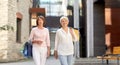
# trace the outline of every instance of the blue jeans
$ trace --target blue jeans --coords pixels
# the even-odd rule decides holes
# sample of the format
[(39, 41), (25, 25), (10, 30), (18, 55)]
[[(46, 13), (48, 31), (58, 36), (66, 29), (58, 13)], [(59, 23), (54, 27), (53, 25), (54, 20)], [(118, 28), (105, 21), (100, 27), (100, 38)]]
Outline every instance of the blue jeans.
[(73, 54), (71, 55), (60, 55), (58, 56), (60, 61), (61, 65), (73, 65)]

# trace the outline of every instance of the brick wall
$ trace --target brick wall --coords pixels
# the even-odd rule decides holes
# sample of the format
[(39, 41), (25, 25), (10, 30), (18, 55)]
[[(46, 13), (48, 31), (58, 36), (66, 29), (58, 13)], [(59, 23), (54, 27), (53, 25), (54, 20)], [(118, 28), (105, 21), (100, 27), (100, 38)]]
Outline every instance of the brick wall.
[[(12, 30), (0, 30), (0, 42), (1, 40), (0, 45), (0, 62), (16, 61), (22, 59), (23, 59), (23, 57), (20, 51), (21, 48), (24, 42), (28, 39), (29, 35), (29, 11), (28, 11), (31, 6), (32, 2), (31, 4), (30, 0), (0, 0), (0, 15), (1, 13), (0, 18), (0, 28), (4, 26), (3, 25), (11, 26), (14, 30), (10, 29)], [(21, 43), (17, 43), (16, 40), (16, 13), (18, 12), (22, 13), (23, 17), (21, 23), (22, 23), (21, 26)]]
[(21, 20), (22, 24), (21, 28), (22, 26), (21, 31), (21, 41), (22, 43), (26, 41), (28, 39), (29, 33), (28, 35), (29, 31), (30, 21), (29, 16), (30, 18), (29, 13), (29, 8), (30, 8), (32, 4), (33, 3), (29, 1), (31, 0), (19, 0), (17, 7), (18, 5), (17, 10), (17, 12), (19, 12), (23, 15), (22, 22)]

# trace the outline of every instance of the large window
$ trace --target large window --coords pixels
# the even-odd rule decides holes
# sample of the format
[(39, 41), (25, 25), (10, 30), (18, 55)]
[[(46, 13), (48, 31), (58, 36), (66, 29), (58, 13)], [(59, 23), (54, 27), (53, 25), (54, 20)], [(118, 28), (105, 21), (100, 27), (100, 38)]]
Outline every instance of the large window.
[(63, 11), (61, 7), (62, 7), (62, 0), (40, 0), (39, 8), (40, 7), (41, 8), (45, 8), (46, 10), (46, 16), (59, 16), (63, 15)]
[[(82, 15), (82, 0), (79, 0), (79, 11), (81, 17)], [(74, 5), (74, 0), (68, 0), (68, 5), (73, 7)], [(68, 11), (68, 15), (71, 15), (71, 11)]]
[(74, 0), (68, 0), (68, 5), (73, 6), (73, 4)]

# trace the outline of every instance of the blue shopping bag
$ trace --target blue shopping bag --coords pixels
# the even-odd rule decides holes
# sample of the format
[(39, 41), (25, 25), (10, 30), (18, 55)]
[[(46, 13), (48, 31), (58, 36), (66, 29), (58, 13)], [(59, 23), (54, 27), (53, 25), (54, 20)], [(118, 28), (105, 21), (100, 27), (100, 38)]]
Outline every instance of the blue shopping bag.
[(27, 42), (24, 44), (23, 55), (28, 58), (32, 57), (32, 43), (31, 42)]

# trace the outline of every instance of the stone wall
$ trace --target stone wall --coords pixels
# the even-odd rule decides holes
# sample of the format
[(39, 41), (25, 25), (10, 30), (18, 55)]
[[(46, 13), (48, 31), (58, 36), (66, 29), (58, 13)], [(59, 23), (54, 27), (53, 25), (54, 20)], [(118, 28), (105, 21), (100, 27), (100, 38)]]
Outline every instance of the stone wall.
[[(0, 62), (3, 62), (16, 61), (24, 58), (21, 53), (20, 50), (23, 45), (24, 42), (26, 42), (29, 36), (29, 23), (30, 25), (29, 20), (30, 20), (29, 17), (29, 7), (30, 9), (32, 2), (31, 4), (30, 0), (0, 0), (0, 15), (1, 13), (0, 18)], [(21, 26), (21, 43), (17, 43), (16, 40), (16, 20), (17, 22), (16, 17), (16, 13), (18, 12), (22, 13), (23, 17), (21, 23), (22, 23)]]
[(21, 42), (23, 43), (28, 39), (29, 33), (28, 35), (29, 31), (30, 21), (29, 17), (30, 19), (29, 12), (29, 7), (30, 9), (32, 4), (31, 0), (19, 0), (17, 6), (17, 12), (20, 12), (23, 16), (21, 23), (22, 21), (21, 25), (22, 23), (21, 30)]

